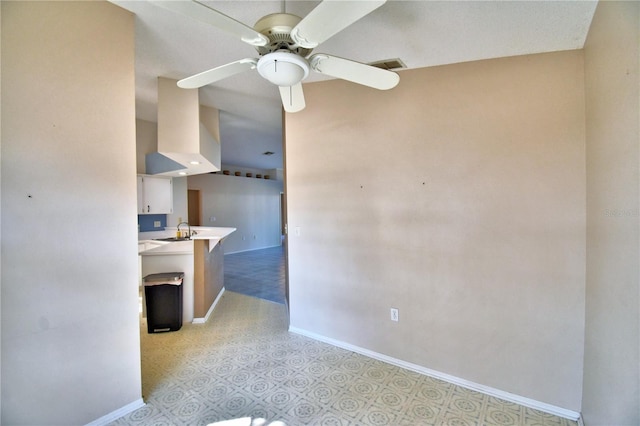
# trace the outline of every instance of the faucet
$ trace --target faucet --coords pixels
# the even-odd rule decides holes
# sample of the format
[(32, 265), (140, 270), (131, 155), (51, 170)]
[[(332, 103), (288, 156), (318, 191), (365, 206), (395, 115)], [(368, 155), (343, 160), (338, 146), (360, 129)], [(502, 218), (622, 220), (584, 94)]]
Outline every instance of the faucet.
[[(191, 235), (191, 231), (190, 226), (188, 222), (180, 222), (177, 226), (177, 230), (179, 234), (180, 232), (180, 226), (184, 224), (186, 224), (188, 227), (188, 231), (187, 238), (190, 238), (192, 234)], [(180, 235), (182, 235), (181, 233)]]

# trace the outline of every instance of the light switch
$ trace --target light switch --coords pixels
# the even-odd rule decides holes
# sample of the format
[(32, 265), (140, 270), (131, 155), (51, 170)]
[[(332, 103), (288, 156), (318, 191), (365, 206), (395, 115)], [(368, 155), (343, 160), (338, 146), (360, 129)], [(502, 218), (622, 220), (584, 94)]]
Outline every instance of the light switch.
[(154, 221), (154, 228), (158, 228), (161, 227), (161, 222), (159, 221)]

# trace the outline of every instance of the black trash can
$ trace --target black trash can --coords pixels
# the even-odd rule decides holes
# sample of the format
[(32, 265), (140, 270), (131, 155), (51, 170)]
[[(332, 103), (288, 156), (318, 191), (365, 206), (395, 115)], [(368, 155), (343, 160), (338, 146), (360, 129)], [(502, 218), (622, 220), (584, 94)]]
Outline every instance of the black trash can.
[(183, 291), (182, 286), (184, 274), (181, 272), (171, 272), (167, 273), (158, 273), (145, 276), (143, 280), (144, 285), (147, 317), (147, 323), (148, 333), (156, 333), (161, 332), (176, 331), (180, 329), (182, 325), (183, 305)]

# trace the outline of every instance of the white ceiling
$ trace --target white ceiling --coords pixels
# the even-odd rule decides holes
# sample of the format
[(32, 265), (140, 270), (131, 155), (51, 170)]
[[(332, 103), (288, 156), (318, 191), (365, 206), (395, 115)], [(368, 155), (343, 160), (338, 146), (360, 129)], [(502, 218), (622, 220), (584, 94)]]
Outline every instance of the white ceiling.
[[(578, 0), (556, 1), (390, 1), (317, 47), (313, 53), (327, 53), (365, 63), (399, 57), (410, 69), (508, 56), (577, 49), (583, 47), (597, 2)], [(174, 13), (144, 1), (111, 0), (116, 4), (136, 14), (136, 112), (138, 118), (155, 122), (157, 114), (157, 76), (179, 79), (240, 59), (259, 57), (254, 48), (214, 27)], [(254, 69), (200, 89), (200, 103), (221, 109), (222, 162), (228, 165), (269, 169), (282, 167), (281, 120), (281, 105), (277, 88), (261, 78)], [(304, 17), (320, 2), (303, 0), (265, 0), (257, 1), (239, 0), (205, 1), (209, 6), (249, 26), (265, 15), (284, 11)], [(316, 73), (312, 73), (305, 82), (327, 79)], [(263, 156), (264, 151), (273, 151), (275, 155)]]

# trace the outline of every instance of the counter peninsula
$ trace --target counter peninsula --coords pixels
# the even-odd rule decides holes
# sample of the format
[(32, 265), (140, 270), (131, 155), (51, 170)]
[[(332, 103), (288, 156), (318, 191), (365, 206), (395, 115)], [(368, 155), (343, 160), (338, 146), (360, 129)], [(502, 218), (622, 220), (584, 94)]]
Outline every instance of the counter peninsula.
[[(224, 239), (236, 230), (236, 228), (222, 227), (200, 227), (196, 226), (189, 229), (194, 232), (190, 240), (176, 241), (160, 241), (164, 239), (174, 237), (176, 233), (176, 228), (167, 228), (163, 231), (145, 232), (139, 234), (140, 277), (154, 273), (173, 272), (183, 272), (183, 322), (204, 323), (208, 318), (224, 290), (224, 253), (221, 245)], [(146, 313), (145, 304), (143, 299), (143, 317)]]

